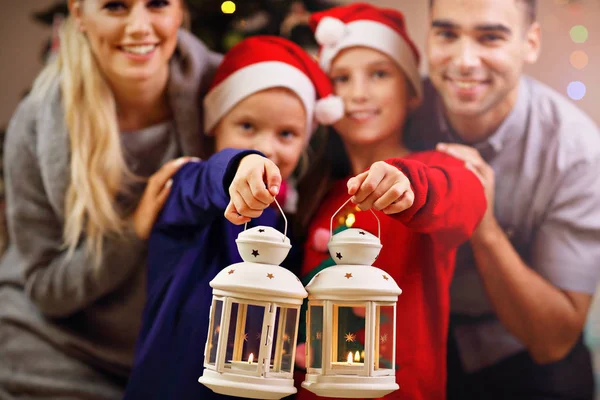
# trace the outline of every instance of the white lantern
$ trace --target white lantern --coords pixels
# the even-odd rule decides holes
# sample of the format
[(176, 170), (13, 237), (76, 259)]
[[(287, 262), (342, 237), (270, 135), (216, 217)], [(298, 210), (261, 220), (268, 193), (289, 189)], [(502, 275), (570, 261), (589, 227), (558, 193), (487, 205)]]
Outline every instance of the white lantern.
[[(376, 259), (382, 246), (380, 242), (380, 226), (378, 217), (373, 213), (378, 223), (378, 236), (361, 229), (351, 228), (332, 236), (328, 245), (330, 254), (337, 265), (325, 269), (317, 274), (306, 287), (308, 295), (307, 332), (306, 358), (307, 372), (303, 387), (319, 396), (353, 398), (378, 398), (399, 389), (395, 376), (396, 303), (401, 290), (392, 277), (382, 270), (371, 265)], [(335, 215), (346, 205), (348, 201), (332, 216), (330, 227), (331, 235)]]
[(291, 272), (278, 265), (285, 259), (291, 247), (289, 240), (286, 236), (287, 224), (286, 219), (284, 234), (270, 227), (260, 226), (239, 233), (236, 243), (243, 261), (226, 267), (210, 282), (213, 292), (209, 329), (205, 351), (204, 371), (199, 381), (217, 393), (241, 397), (263, 399), (278, 399), (296, 393), (293, 378), (293, 373), (300, 308), (307, 293), (299, 279)]

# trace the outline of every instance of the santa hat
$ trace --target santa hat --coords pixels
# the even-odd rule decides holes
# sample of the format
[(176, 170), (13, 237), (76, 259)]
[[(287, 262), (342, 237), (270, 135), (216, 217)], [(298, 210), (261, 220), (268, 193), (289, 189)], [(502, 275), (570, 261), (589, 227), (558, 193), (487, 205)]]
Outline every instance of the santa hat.
[(317, 41), (321, 46), (319, 63), (325, 72), (329, 72), (333, 60), (340, 51), (346, 48), (360, 46), (375, 49), (391, 57), (401, 68), (414, 88), (417, 96), (422, 98), (421, 80), (418, 67), (420, 59), (419, 51), (408, 35), (403, 14), (396, 10), (379, 8), (366, 3), (356, 3), (351, 5), (336, 7), (312, 14), (309, 24)]
[(242, 41), (227, 52), (218, 68), (208, 93), (204, 99), (204, 130), (208, 135), (222, 118), (239, 102), (252, 94), (271, 88), (287, 88), (297, 95), (303, 103), (307, 116), (307, 128), (311, 134), (316, 126), (315, 121), (326, 125), (331, 124), (342, 118), (344, 114), (343, 100), (332, 94), (333, 89), (330, 80), (311, 56), (291, 41), (276, 36), (253, 36)]

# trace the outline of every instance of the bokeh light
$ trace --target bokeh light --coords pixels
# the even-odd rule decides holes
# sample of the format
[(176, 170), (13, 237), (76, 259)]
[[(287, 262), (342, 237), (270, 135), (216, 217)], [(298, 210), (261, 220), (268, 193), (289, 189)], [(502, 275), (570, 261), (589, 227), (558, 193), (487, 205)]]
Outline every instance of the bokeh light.
[(585, 52), (581, 50), (577, 50), (572, 53), (570, 57), (570, 62), (573, 67), (580, 70), (585, 68), (588, 64), (589, 60), (588, 56)]
[(588, 38), (589, 33), (586, 27), (582, 25), (576, 25), (571, 28), (570, 33), (571, 39), (576, 43), (584, 43)]
[(356, 220), (355, 215), (351, 213), (347, 216), (345, 223), (348, 228), (351, 228), (354, 224)]
[(586, 93), (586, 87), (584, 83), (579, 81), (574, 81), (569, 84), (567, 90), (568, 95), (571, 99), (576, 100), (582, 100)]
[(233, 14), (236, 10), (236, 6), (234, 2), (232, 1), (224, 1), (221, 5), (221, 9), (224, 14)]

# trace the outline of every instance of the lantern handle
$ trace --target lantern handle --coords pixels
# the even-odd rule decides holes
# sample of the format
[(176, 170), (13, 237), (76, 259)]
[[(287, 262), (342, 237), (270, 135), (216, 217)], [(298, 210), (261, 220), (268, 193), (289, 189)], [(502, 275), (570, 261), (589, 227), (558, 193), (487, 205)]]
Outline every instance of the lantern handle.
[[(282, 240), (284, 243), (287, 236), (287, 232), (288, 222), (284, 212), (283, 211), (281, 207), (275, 198), (274, 197), (274, 201), (277, 206), (277, 207), (281, 213), (282, 216), (284, 220), (284, 236)], [(247, 221), (244, 225), (244, 232), (247, 228)]]
[[(343, 208), (345, 206), (349, 203), (352, 198), (353, 197), (351, 197), (342, 204), (338, 209), (332, 216), (330, 220), (330, 240), (329, 238), (330, 242), (333, 236), (333, 221), (335, 217)], [(376, 219), (377, 220), (378, 228), (378, 237), (381, 241), (380, 232), (380, 220), (372, 209), (370, 209), (370, 210)]]

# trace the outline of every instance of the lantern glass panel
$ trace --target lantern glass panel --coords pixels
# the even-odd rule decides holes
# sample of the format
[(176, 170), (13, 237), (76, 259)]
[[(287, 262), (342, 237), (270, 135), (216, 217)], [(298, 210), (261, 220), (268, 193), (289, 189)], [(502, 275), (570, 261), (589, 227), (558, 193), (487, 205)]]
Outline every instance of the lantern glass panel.
[(322, 368), (323, 335), (323, 305), (310, 305), (308, 312), (309, 329), (308, 336), (308, 347), (307, 351), (308, 357), (308, 368)]
[(206, 363), (214, 366), (216, 362), (217, 350), (217, 346), (221, 327), (223, 304), (222, 300), (213, 299), (212, 309), (210, 320), (210, 327), (208, 332), (207, 355)]
[[(256, 372), (259, 354), (265, 307), (263, 306), (232, 302), (230, 325), (228, 335), (226, 357), (225, 364), (235, 370), (241, 369), (248, 371)], [(251, 357), (253, 363), (249, 363)]]
[(273, 346), (271, 352), (271, 372), (279, 372), (292, 373), (294, 357), (293, 351), (296, 340), (296, 329), (298, 310), (293, 308), (279, 308), (275, 321), (275, 330), (273, 336), (278, 341)]
[(332, 358), (333, 366), (345, 365), (362, 366), (364, 362), (364, 339), (366, 324), (366, 307), (363, 305), (333, 305), (333, 313)]
[(375, 369), (394, 369), (394, 345), (393, 341), (394, 335), (394, 321), (395, 309), (393, 305), (387, 306), (378, 306), (376, 308), (376, 319), (377, 323), (376, 327), (375, 356)]

